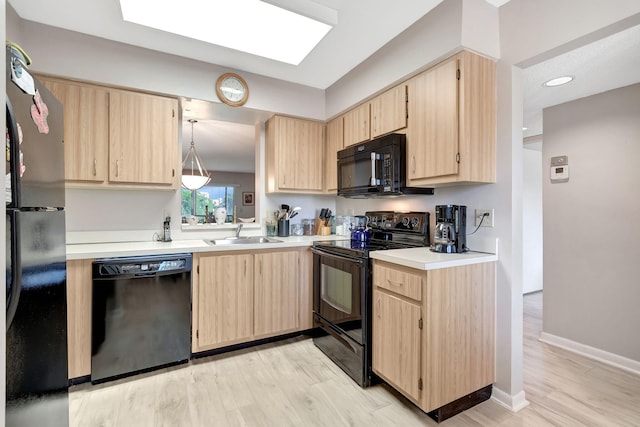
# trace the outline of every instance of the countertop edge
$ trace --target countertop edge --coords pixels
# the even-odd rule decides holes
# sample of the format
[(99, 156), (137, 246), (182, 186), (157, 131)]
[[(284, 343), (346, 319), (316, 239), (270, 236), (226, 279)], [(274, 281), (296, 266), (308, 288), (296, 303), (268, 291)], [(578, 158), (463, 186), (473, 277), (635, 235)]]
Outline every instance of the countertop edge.
[(481, 263), (492, 262), (498, 261), (498, 256), (495, 254), (475, 253), (451, 254), (440, 254), (429, 252), (428, 249), (416, 256), (416, 251), (413, 249), (400, 249), (389, 251), (376, 251), (370, 253), (371, 258), (424, 271), (438, 269), (456, 267)]
[(340, 240), (346, 238), (342, 236), (310, 236), (300, 237), (296, 236), (287, 238), (279, 237), (274, 238), (283, 241), (275, 243), (223, 245), (217, 246), (208, 244), (205, 240), (178, 240), (170, 242), (129, 242), (107, 243), (71, 244), (66, 246), (66, 260), (72, 260), (93, 259), (104, 258), (155, 255), (183, 253), (218, 252), (282, 249), (310, 247), (316, 240)]

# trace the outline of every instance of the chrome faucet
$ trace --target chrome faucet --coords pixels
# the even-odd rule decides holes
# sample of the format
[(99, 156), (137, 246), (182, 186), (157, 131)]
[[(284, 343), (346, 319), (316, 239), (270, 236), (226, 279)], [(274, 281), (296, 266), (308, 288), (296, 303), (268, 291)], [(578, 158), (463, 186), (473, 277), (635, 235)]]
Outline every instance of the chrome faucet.
[(235, 237), (238, 238), (240, 234), (241, 230), (243, 226), (243, 224), (238, 224), (236, 231)]

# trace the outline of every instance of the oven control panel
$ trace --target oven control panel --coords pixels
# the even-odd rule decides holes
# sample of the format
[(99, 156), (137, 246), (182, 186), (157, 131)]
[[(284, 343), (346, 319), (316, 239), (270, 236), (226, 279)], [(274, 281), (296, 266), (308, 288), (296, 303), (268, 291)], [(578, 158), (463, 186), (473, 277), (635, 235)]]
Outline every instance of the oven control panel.
[(403, 231), (424, 234), (428, 228), (429, 222), (429, 213), (425, 212), (411, 212), (378, 211), (374, 212), (366, 212), (368, 226), (373, 229), (393, 231)]

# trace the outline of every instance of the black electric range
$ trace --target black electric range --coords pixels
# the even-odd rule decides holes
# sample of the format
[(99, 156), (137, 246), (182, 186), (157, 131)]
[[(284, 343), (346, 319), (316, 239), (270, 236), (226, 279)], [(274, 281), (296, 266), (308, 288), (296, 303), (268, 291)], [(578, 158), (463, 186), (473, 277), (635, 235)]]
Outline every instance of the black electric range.
[(352, 239), (317, 241), (313, 243), (314, 247), (335, 253), (367, 258), (370, 251), (407, 248), (414, 247), (429, 247), (429, 212), (409, 212), (375, 211), (365, 213), (367, 227), (370, 233), (369, 241), (350, 240)]
[(368, 254), (372, 251), (416, 247), (424, 247), (429, 245), (429, 212), (408, 212), (376, 211), (366, 213), (366, 222), (371, 235), (369, 241), (339, 240), (314, 242), (312, 249), (314, 256), (313, 278), (314, 292), (314, 325), (319, 327), (324, 334), (314, 338), (314, 344), (359, 384), (364, 387), (371, 385), (374, 376), (371, 369), (371, 335), (372, 295), (371, 260)]

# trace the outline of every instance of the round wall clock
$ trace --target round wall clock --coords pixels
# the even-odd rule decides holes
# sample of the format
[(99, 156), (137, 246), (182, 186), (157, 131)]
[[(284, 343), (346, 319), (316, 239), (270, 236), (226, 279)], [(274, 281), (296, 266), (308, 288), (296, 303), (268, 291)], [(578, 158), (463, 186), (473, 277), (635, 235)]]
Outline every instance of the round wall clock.
[(219, 77), (216, 83), (216, 91), (217, 95), (222, 102), (235, 107), (244, 105), (248, 99), (249, 91), (247, 84), (243, 78), (234, 73), (225, 73)]

